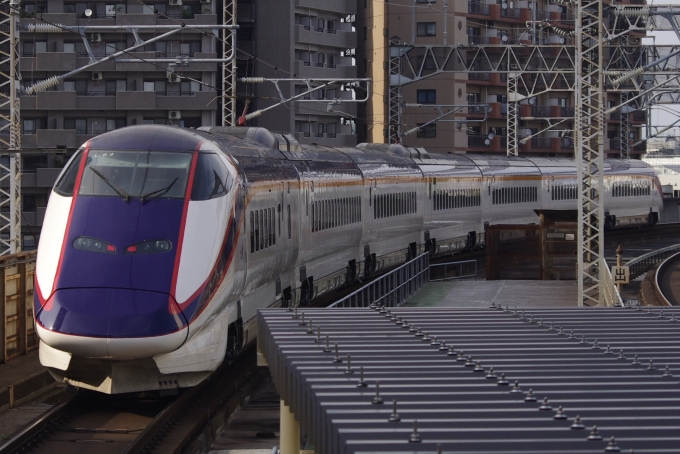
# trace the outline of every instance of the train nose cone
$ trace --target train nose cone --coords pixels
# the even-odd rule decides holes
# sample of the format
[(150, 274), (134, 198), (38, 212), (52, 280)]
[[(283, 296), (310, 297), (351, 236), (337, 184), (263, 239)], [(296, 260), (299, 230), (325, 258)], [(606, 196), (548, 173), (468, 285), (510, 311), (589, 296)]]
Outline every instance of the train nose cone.
[[(111, 288), (79, 288), (57, 290), (38, 313), (36, 319), (40, 325), (41, 339), (53, 347), (90, 357), (118, 357), (114, 353), (122, 347), (132, 350), (137, 349), (136, 353), (123, 353), (124, 357), (137, 356), (149, 347), (152, 351), (146, 352), (156, 354), (172, 351), (180, 346), (186, 338), (186, 319), (174, 301), (168, 294), (138, 290)], [(85, 338), (94, 338), (90, 343)]]

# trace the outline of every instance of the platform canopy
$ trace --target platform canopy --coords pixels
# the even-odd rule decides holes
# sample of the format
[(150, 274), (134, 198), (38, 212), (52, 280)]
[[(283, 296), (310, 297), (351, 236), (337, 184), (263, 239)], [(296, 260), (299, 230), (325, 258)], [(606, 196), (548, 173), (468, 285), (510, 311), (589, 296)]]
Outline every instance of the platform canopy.
[(305, 309), (295, 313), (282, 310), (264, 310), (259, 313), (259, 348), (268, 363), (277, 389), (320, 454), (361, 453), (462, 453), (564, 454), (609, 452), (680, 453), (680, 310), (673, 308), (595, 308), (535, 309), (522, 312), (504, 308), (480, 309), (425, 308), (357, 309)]

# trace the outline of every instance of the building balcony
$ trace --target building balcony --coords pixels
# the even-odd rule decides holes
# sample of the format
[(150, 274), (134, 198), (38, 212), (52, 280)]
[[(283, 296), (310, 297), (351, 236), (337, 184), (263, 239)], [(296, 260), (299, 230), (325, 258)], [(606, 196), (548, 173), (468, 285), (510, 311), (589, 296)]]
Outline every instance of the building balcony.
[(345, 49), (350, 48), (356, 48), (357, 44), (356, 32), (350, 32), (342, 30), (335, 30), (333, 34), (326, 30), (318, 31), (314, 28), (308, 27), (299, 24), (295, 26), (294, 39), (296, 43), (312, 44), (316, 45), (333, 47)]
[(519, 111), (520, 118), (569, 118), (574, 117), (574, 107), (567, 107), (552, 105), (539, 105), (521, 104)]
[(156, 102), (157, 96), (155, 92), (133, 91), (120, 91), (116, 93), (116, 110), (156, 110)]
[(190, 33), (203, 33), (203, 31), (195, 30), (191, 31), (191, 25), (212, 25), (218, 23), (217, 16), (216, 14), (209, 14), (196, 14), (189, 18), (181, 17), (173, 17), (169, 14), (170, 19), (166, 19), (161, 16), (158, 17), (157, 24), (160, 25), (177, 25), (178, 20), (186, 24), (185, 30)]
[(490, 16), (490, 11), (489, 4), (484, 3), (476, 1), (468, 2), (468, 14), (482, 16)]
[(76, 92), (72, 91), (44, 91), (36, 93), (36, 103), (35, 108), (39, 110), (73, 110), (77, 108), (76, 97)]
[(55, 184), (56, 180), (63, 169), (61, 168), (37, 168), (35, 173), (36, 177), (35, 187), (51, 188)]
[(350, 0), (295, 0), (295, 6), (298, 7), (324, 11), (340, 13), (340, 14), (355, 13), (357, 9), (357, 2)]
[(116, 110), (116, 92), (108, 92), (103, 91), (99, 92), (91, 92), (77, 93), (76, 102), (78, 110)]
[(299, 77), (320, 78), (331, 78), (335, 77), (340, 78), (357, 78), (357, 70), (356, 66), (337, 65), (333, 68), (328, 68), (327, 66), (321, 67), (316, 66), (317, 63), (305, 62), (296, 59), (294, 67), (295, 72)]
[(66, 72), (76, 69), (77, 62), (75, 53), (56, 52), (40, 52), (32, 56), (28, 55), (20, 57), (20, 65), (21, 71), (43, 71)]
[[(76, 148), (76, 130), (50, 129), (39, 129), (30, 134), (24, 133), (22, 136), (22, 146), (25, 148), (38, 148)], [(24, 138), (28, 139), (25, 144), (23, 142)]]
[(320, 135), (316, 134), (300, 132), (295, 132), (294, 135), (297, 141), (302, 144), (317, 144), (323, 146), (333, 146), (331, 147), (345, 146), (352, 147), (357, 145), (357, 136), (354, 134), (324, 134)]
[(217, 110), (217, 105), (215, 99), (218, 93), (214, 91), (188, 92), (171, 91), (169, 90), (164, 93), (159, 93), (156, 98), (156, 109), (167, 110)]

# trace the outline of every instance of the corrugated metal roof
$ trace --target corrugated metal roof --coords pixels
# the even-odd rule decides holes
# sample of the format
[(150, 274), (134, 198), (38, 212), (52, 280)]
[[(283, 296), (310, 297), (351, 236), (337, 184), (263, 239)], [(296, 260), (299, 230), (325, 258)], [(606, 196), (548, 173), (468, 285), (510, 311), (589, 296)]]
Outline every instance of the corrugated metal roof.
[[(440, 444), (444, 453), (539, 453), (543, 454), (599, 452), (680, 453), (680, 378), (671, 374), (680, 374), (680, 313), (677, 309), (649, 310), (598, 308), (539, 309), (513, 313), (512, 309), (392, 308), (390, 315), (374, 309), (306, 309), (295, 318), (293, 313), (282, 310), (262, 310), (259, 315), (259, 343), (282, 399), (289, 405), (320, 454), (349, 453), (436, 452)], [(601, 439), (588, 440), (595, 425)], [(576, 416), (580, 416), (583, 429), (573, 428)], [(365, 387), (358, 386), (362, 367)], [(393, 417), (394, 400), (398, 416)]]

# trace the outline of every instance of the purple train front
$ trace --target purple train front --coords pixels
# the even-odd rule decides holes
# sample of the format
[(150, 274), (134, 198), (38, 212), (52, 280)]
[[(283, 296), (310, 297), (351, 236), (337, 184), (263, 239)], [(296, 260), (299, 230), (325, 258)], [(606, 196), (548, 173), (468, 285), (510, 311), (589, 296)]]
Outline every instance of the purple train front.
[[(40, 359), (56, 376), (77, 385), (111, 393), (192, 385), (201, 380), (222, 361), (226, 349), (227, 323), (224, 307), (228, 302), (230, 270), (238, 224), (233, 220), (242, 213), (236, 213), (237, 173), (231, 159), (212, 142), (195, 133), (177, 128), (143, 126), (118, 130), (92, 139), (74, 155), (57, 182), (46, 213), (36, 269), (35, 317), (40, 340)], [(214, 340), (223, 339), (222, 346)]]

